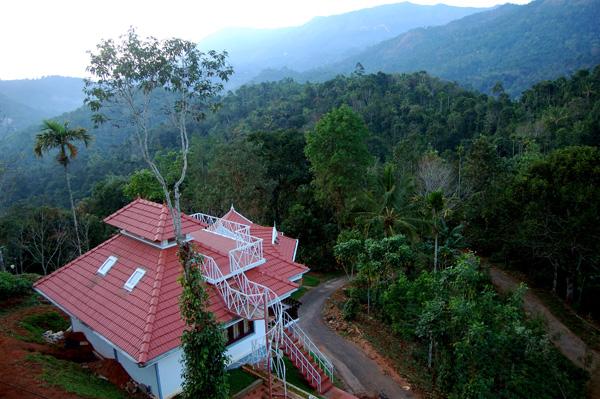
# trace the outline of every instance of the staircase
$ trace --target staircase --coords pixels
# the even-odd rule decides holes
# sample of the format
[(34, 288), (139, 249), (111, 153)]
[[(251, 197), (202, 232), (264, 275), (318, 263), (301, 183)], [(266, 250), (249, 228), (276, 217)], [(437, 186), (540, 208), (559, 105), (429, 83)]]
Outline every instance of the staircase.
[(311, 387), (321, 394), (323, 394), (330, 390), (333, 386), (330, 376), (319, 366), (319, 360), (303, 346), (301, 340), (295, 336), (292, 330), (285, 328), (284, 333), (283, 346), (282, 348), (284, 352), (291, 361), (300, 372)]
[(269, 288), (248, 279), (243, 270), (264, 261), (262, 249), (262, 240), (250, 235), (250, 230), (248, 226), (202, 214), (191, 215), (206, 224), (207, 230), (236, 239), (236, 248), (229, 252), (230, 268), (233, 276), (226, 279), (212, 257), (198, 253), (196, 263), (200, 268), (207, 282), (215, 285), (229, 310), (240, 317), (249, 320), (266, 320), (266, 334), (252, 341), (252, 364), (275, 371), (282, 383), (280, 388), (283, 392), (283, 396), (287, 398), (287, 388), (285, 382), (285, 365), (282, 354), (285, 353), (302, 374), (311, 387), (322, 394), (332, 388), (333, 365), (321, 352), (283, 308), (280, 298)]

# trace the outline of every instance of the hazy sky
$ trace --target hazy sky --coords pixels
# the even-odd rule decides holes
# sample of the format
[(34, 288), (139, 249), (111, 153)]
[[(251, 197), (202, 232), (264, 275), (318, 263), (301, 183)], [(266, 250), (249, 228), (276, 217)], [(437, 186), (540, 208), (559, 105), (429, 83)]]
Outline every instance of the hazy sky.
[[(93, 49), (100, 39), (117, 37), (126, 31), (129, 26), (135, 26), (142, 35), (152, 35), (160, 38), (177, 37), (197, 41), (207, 35), (220, 29), (233, 26), (267, 28), (300, 25), (315, 16), (331, 15), (388, 3), (396, 3), (400, 0), (188, 0), (104, 0), (93, 2), (86, 0), (10, 0), (0, 2), (0, 80), (38, 77), (48, 75), (84, 76), (88, 58), (86, 51)], [(442, 3), (454, 5), (480, 7), (501, 4), (508, 1), (488, 0), (412, 0), (413, 3), (432, 4)], [(511, 3), (524, 4), (531, 0), (510, 0)]]

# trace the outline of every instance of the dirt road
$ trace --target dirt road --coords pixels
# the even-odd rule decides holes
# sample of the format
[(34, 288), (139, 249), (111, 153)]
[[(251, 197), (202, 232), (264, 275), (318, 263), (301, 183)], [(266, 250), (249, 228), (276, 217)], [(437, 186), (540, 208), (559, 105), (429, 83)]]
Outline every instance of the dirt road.
[[(537, 296), (530, 290), (525, 294), (524, 301), (524, 309), (530, 314), (536, 314), (540, 315), (546, 319), (550, 335), (554, 343), (561, 352), (576, 365), (589, 371), (591, 375), (591, 377), (588, 387), (588, 398), (600, 399), (600, 354), (590, 348), (576, 335), (554, 316)], [(490, 275), (493, 283), (501, 292), (511, 291), (517, 288), (521, 282), (495, 266), (490, 266)]]

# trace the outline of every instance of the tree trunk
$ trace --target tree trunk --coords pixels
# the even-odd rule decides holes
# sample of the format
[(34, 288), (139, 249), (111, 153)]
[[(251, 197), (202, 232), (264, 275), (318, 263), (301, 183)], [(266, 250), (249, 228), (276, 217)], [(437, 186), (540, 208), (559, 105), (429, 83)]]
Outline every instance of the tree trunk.
[(368, 295), (367, 293), (368, 301), (368, 305), (367, 312), (368, 310), (368, 315), (370, 315), (370, 286), (369, 284), (368, 291)]
[(432, 367), (433, 346), (433, 336), (431, 332), (430, 335), (430, 339), (428, 353), (428, 368), (431, 369)]
[(438, 256), (438, 234), (436, 231), (434, 241), (434, 272), (437, 272)]
[(557, 295), (557, 290), (558, 272), (558, 265), (559, 264), (555, 263), (553, 265), (553, 279), (552, 290), (553, 294)]
[(74, 203), (68, 171), (66, 165), (64, 169), (65, 170), (65, 174), (67, 186), (70, 202), (73, 220), (74, 225), (78, 251), (79, 255), (83, 254), (82, 253), (81, 248), (81, 244), (79, 234), (78, 224), (76, 212), (75, 208)]
[(573, 300), (574, 294), (574, 280), (572, 276), (568, 275), (566, 278), (566, 284), (565, 301), (569, 304), (571, 304)]

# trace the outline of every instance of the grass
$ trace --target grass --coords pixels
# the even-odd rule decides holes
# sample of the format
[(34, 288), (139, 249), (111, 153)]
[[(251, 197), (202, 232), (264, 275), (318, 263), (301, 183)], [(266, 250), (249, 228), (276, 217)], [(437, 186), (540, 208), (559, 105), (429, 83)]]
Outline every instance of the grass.
[(313, 275), (307, 274), (303, 276), (303, 286), (310, 287), (314, 287), (318, 286), (321, 282), (321, 280), (317, 277)]
[(286, 367), (286, 382), (287, 382), (311, 394), (316, 395), (316, 391), (307, 383), (303, 376), (300, 372), (291, 361), (286, 356), (284, 359)]
[(29, 293), (31, 294), (21, 297), (11, 298), (7, 300), (0, 301), (0, 316), (3, 316), (18, 310), (26, 308), (35, 306), (40, 304), (40, 298), (39, 294), (35, 293)]
[(306, 287), (302, 286), (299, 289), (292, 293), (290, 297), (295, 300), (300, 300), (301, 298), (308, 290)]
[(57, 312), (53, 311), (49, 311), (49, 312), (31, 315), (23, 318), (20, 322), (20, 326), (27, 331), (27, 335), (16, 337), (28, 342), (45, 343), (41, 335), (46, 331), (51, 330), (54, 332), (66, 330), (70, 325), (69, 321), (65, 320), (63, 316)]
[(36, 353), (28, 355), (27, 359), (43, 366), (42, 380), (51, 385), (59, 387), (70, 393), (73, 393), (82, 397), (96, 399), (125, 399), (127, 396), (119, 389), (109, 382), (98, 377), (88, 370), (83, 368), (77, 363), (57, 359), (51, 356)]
[(227, 378), (229, 385), (230, 393), (230, 397), (238, 393), (247, 387), (254, 382), (257, 378), (240, 368), (229, 370), (227, 372)]

